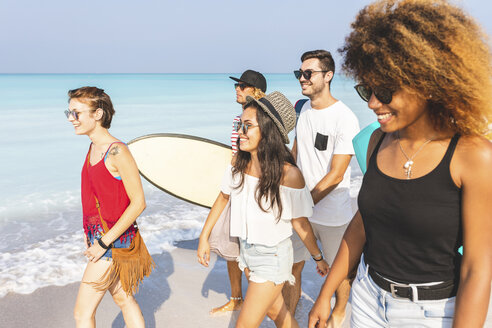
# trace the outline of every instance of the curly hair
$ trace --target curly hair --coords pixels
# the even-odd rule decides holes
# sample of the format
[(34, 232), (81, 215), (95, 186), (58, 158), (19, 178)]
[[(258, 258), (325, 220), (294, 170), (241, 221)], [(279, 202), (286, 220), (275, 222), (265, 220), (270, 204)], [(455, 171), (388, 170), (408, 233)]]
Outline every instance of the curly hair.
[(258, 99), (259, 99), (265, 96), (265, 93), (260, 89), (256, 87), (254, 87), (253, 96), (253, 98)]
[(388, 88), (393, 91), (403, 89), (416, 94), (427, 100), (430, 117), (437, 130), (449, 130), (466, 135), (482, 135), (486, 133), (492, 120), (492, 61), (489, 39), (478, 24), (461, 9), (454, 6), (445, 0), (379, 0), (367, 6), (360, 11), (352, 25), (352, 31), (338, 51), (344, 57), (343, 70), (348, 76), (377, 88)]

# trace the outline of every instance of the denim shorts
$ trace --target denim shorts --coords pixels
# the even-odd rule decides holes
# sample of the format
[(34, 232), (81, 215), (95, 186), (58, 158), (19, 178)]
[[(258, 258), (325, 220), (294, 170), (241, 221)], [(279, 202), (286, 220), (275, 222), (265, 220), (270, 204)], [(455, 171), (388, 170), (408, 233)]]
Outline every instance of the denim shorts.
[(358, 269), (357, 275), (353, 283), (352, 290), (352, 306), (351, 327), (361, 328), (390, 327), (414, 327), (443, 328), (452, 327), (456, 296), (439, 300), (414, 301), (407, 299), (394, 297), (388, 292), (376, 285), (368, 273), (368, 267), (364, 261), (364, 257), (362, 256)]
[(237, 259), (239, 267), (243, 272), (246, 267), (250, 272), (250, 281), (258, 283), (262, 283), (270, 281), (277, 285), (288, 281), (292, 286), (296, 280), (292, 274), (293, 254), (292, 244), (290, 238), (287, 238), (274, 246), (267, 246), (259, 244), (250, 244), (240, 238), (240, 254)]
[[(112, 259), (112, 248), (127, 248), (130, 246), (131, 242), (131, 238), (125, 238), (125, 242), (121, 242), (120, 238), (117, 238), (113, 243), (113, 247), (109, 249), (102, 255), (100, 259), (107, 260), (109, 260), (108, 261)], [(98, 239), (102, 237), (102, 233), (101, 231), (97, 231), (94, 236), (89, 229), (88, 234), (88, 239), (91, 245), (93, 245), (95, 241), (95, 239)]]

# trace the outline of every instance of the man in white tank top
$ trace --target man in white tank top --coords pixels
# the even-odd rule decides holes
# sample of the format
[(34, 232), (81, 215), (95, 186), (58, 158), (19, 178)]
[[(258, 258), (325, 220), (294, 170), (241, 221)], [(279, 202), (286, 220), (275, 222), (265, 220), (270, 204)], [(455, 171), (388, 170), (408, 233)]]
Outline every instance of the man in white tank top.
[[(300, 111), (296, 128), (296, 137), (292, 151), (297, 164), (305, 179), (306, 184), (310, 190), (315, 206), (312, 215), (309, 219), (314, 232), (322, 247), (324, 257), (331, 267), (344, 233), (354, 213), (351, 205), (350, 192), (350, 168), (349, 163), (354, 152), (351, 139), (360, 131), (358, 121), (354, 113), (344, 104), (332, 96), (330, 89), (330, 84), (334, 75), (335, 68), (333, 59), (330, 53), (324, 50), (316, 50), (304, 53), (301, 58), (302, 64), (301, 69), (294, 72), (300, 83), (303, 95), (309, 98), (303, 105)], [(283, 294), (290, 311), (294, 314), (301, 292), (301, 275), (305, 260), (309, 258), (309, 254), (296, 234), (293, 235), (294, 259), (293, 273), (296, 279), (296, 285), (284, 287)], [(345, 309), (350, 293), (350, 285), (348, 280), (341, 284), (336, 293), (336, 304), (334, 308), (327, 327), (341, 327), (345, 314)]]

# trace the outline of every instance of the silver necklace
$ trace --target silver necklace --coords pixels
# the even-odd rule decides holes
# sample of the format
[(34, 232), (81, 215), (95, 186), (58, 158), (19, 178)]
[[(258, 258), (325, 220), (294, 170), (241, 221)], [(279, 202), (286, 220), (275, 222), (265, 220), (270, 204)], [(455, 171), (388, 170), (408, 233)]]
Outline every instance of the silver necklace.
[(419, 148), (413, 155), (409, 157), (405, 152), (402, 147), (400, 140), (399, 132), (398, 130), (397, 137), (399, 146), (401, 151), (405, 157), (406, 157), (407, 161), (403, 166), (407, 179), (411, 179), (411, 174), (413, 163), (414, 165), (413, 159), (423, 148), (423, 147), (435, 139), (431, 138), (424, 142)]

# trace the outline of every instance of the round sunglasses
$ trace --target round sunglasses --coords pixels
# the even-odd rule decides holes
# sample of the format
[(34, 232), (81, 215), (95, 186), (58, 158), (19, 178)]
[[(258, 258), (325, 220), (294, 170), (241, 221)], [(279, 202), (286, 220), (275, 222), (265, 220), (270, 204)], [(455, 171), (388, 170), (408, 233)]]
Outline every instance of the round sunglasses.
[(242, 129), (243, 134), (247, 134), (249, 129), (250, 128), (254, 127), (258, 127), (259, 125), (246, 124), (241, 121), (235, 121), (234, 124), (234, 129), (237, 133), (238, 132)]
[[(78, 112), (74, 110), (65, 110), (64, 113), (66, 115), (67, 119), (71, 116), (75, 119), (73, 120), (78, 120), (81, 113), (85, 112), (87, 111)], [(92, 112), (96, 110), (89, 110), (86, 112), (92, 111)]]
[(383, 104), (387, 104), (391, 103), (392, 99), (392, 95), (393, 93), (391, 90), (387, 89), (382, 89), (372, 90), (372, 88), (365, 84), (358, 84), (354, 87), (358, 94), (364, 101), (369, 102), (371, 96), (374, 92), (375, 97)]

